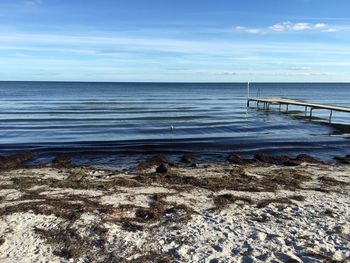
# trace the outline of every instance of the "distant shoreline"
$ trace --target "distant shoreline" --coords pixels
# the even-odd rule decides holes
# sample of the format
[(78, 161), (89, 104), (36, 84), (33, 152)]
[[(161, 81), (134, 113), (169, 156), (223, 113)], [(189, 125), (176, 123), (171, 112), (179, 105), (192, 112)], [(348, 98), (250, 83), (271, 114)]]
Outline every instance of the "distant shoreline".
[[(217, 82), (196, 81), (192, 82), (182, 81), (130, 81), (91, 81), (85, 80), (87, 81), (81, 80), (0, 80), (0, 83), (5, 82), (29, 82), (40, 83), (104, 83), (109, 84), (113, 83), (118, 84), (118, 83), (123, 84), (127, 83), (134, 84), (247, 84), (248, 81), (236, 82), (227, 82), (223, 81)], [(322, 81), (316, 82), (318, 81), (306, 82), (297, 82), (299, 81), (293, 82), (255, 82), (250, 81), (250, 85), (259, 84), (350, 84), (350, 82), (326, 82)]]

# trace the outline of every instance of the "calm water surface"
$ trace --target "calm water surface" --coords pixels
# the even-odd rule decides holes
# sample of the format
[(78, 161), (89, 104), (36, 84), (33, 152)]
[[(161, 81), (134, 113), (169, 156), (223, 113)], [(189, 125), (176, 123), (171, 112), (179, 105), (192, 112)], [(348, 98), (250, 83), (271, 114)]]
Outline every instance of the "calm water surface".
[[(294, 112), (297, 108), (290, 108), (293, 113), (287, 115), (274, 110), (268, 112), (246, 109), (246, 84), (240, 84), (127, 83), (0, 82), (0, 154), (8, 154), (21, 150), (32, 150), (35, 154), (37, 161), (44, 161), (58, 154), (68, 153), (73, 155), (77, 163), (86, 163), (111, 167), (135, 163), (149, 155), (164, 153), (174, 160), (185, 152), (198, 153), (202, 160), (221, 160), (230, 152), (234, 151), (248, 157), (257, 152), (266, 152), (274, 154), (292, 154), (307, 153), (323, 159), (330, 159), (335, 155), (350, 154), (350, 135), (335, 133), (334, 129), (328, 125), (296, 118), (302, 112)], [(279, 96), (309, 100), (315, 102), (350, 106), (350, 84), (262, 84), (254, 83), (251, 88), (251, 95), (264, 97)], [(336, 113), (332, 116), (335, 122), (350, 124), (350, 114)], [(315, 114), (322, 118), (328, 118), (328, 112), (315, 110)]]

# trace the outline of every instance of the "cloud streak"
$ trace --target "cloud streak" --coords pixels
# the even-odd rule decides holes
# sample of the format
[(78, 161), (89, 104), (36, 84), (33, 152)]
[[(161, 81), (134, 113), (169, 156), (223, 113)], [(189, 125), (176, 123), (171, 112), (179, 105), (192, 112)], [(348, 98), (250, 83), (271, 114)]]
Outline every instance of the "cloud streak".
[[(300, 43), (286, 44), (288, 43), (275, 41), (269, 42), (258, 42), (234, 41), (217, 41), (211, 40), (204, 41), (179, 39), (175, 38), (142, 37), (134, 36), (112, 36), (107, 33), (105, 35), (81, 34), (54, 34), (8, 33), (4, 33), (0, 35), (0, 49), (31, 49), (35, 48), (39, 50), (47, 48), (56, 49), (67, 51), (95, 50), (99, 53), (104, 53), (109, 54), (127, 51), (143, 51), (147, 50), (152, 51), (192, 54), (204, 53), (209, 54), (240, 54), (245, 51), (250, 51), (257, 52), (261, 51), (293, 53), (298, 52), (306, 52), (309, 54), (320, 54), (320, 52), (331, 54), (349, 55), (350, 52), (347, 46), (337, 44), (335, 49), (335, 44), (315, 43), (305, 41)], [(106, 50), (110, 52), (103, 52)]]
[(301, 22), (293, 23), (289, 21), (278, 23), (264, 28), (252, 28), (241, 26), (237, 26), (233, 29), (237, 32), (241, 32), (251, 34), (268, 34), (286, 32), (295, 32), (308, 31), (331, 32), (336, 32), (340, 30), (340, 28), (331, 27), (331, 26), (325, 23), (313, 23)]
[(269, 29), (276, 32), (295, 31), (315, 30), (318, 30), (323, 31), (327, 29), (329, 29), (329, 27), (327, 24), (323, 23), (316, 23), (316, 24), (301, 22), (297, 23), (287, 22), (283, 22), (281, 23), (275, 24), (269, 27)]
[(43, 3), (42, 0), (28, 0), (24, 2), (26, 5), (31, 6), (37, 6), (42, 4)]
[[(274, 71), (272, 70), (268, 72), (260, 71), (261, 70), (256, 70), (254, 71), (226, 71), (218, 73), (219, 75), (230, 76), (239, 76), (243, 75), (252, 76), (263, 76), (261, 75), (268, 76), (296, 76), (294, 77), (301, 76), (333, 76), (337, 75), (336, 73), (332, 72), (298, 72), (278, 71)], [(206, 75), (209, 72), (205, 72)]]
[[(348, 46), (340, 42), (320, 42), (316, 43), (309, 39), (296, 42), (285, 41), (280, 39), (252, 41), (243, 38), (239, 40), (225, 39), (208, 39), (204, 40), (169, 37), (162, 38), (156, 35), (141, 36), (137, 34), (108, 32), (97, 32), (86, 31), (78, 33), (74, 31), (60, 34), (46, 33), (12, 32), (8, 30), (0, 34), (0, 66), (6, 72), (10, 72), (9, 65), (14, 69), (21, 67), (24, 71), (34, 65), (38, 70), (49, 68), (57, 72), (64, 72), (70, 76), (75, 73), (97, 72), (106, 75), (101, 69), (109, 69), (114, 72), (120, 72), (119, 77), (127, 72), (135, 72), (144, 78), (153, 74), (164, 76), (176, 76), (180, 74), (190, 79), (196, 74), (192, 72), (204, 72), (201, 76), (213, 80), (225, 79), (230, 80), (237, 80), (251, 76), (255, 79), (266, 80), (271, 78), (283, 80), (290, 79), (328, 79), (335, 78), (342, 74), (347, 75), (350, 56), (350, 52)], [(0, 73), (0, 79), (6, 78), (5, 73)]]

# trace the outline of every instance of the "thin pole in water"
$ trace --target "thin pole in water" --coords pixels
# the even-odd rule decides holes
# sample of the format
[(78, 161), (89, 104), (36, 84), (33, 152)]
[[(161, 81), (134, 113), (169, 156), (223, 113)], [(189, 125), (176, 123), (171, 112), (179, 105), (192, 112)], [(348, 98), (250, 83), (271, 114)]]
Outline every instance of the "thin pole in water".
[(250, 83), (248, 80), (247, 85), (247, 98), (249, 101), (250, 95)]
[(250, 102), (250, 84), (248, 80), (247, 85), (247, 108), (249, 108), (250, 104), (249, 106)]

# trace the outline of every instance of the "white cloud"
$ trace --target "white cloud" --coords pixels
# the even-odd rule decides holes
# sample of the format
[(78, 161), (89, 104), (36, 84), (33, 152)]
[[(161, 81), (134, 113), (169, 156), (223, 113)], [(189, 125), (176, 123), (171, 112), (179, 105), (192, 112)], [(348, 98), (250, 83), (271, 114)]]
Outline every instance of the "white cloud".
[(226, 72), (221, 73), (224, 75), (238, 75), (239, 73), (238, 72), (228, 71)]
[(290, 70), (297, 71), (309, 70), (312, 68), (310, 67), (292, 67), (288, 69)]
[(293, 23), (288, 21), (289, 22), (284, 22), (273, 25), (269, 27), (269, 29), (276, 32), (293, 31), (313, 30), (321, 30), (321, 31), (329, 29), (329, 27), (327, 24), (323, 23), (316, 23), (316, 24), (301, 22), (297, 23)]
[(235, 27), (235, 29), (236, 31), (248, 33), (253, 34), (260, 34), (264, 32), (261, 29), (257, 28), (248, 28), (240, 26), (239, 26)]
[(340, 29), (331, 28), (327, 28), (329, 29), (325, 29), (324, 32), (338, 32), (339, 30)]
[[(232, 72), (230, 71), (224, 71), (219, 73), (219, 75), (232, 76), (277, 76), (294, 77), (298, 77), (305, 76), (303, 77), (323, 76), (334, 76), (338, 74), (331, 72), (304, 72), (300, 71), (294, 72), (274, 70), (265, 71), (259, 70), (249, 71), (251, 70), (243, 70), (241, 71)], [(208, 74), (208, 72), (205, 73)]]
[(311, 23), (303, 22), (293, 23), (289, 21), (285, 21), (287, 22), (281, 22), (265, 28), (250, 28), (241, 26), (237, 26), (235, 27), (235, 31), (253, 34), (262, 34), (273, 33), (284, 32), (301, 31), (305, 31), (307, 30), (312, 31), (331, 32), (335, 32), (339, 31), (339, 29), (331, 27), (327, 24), (323, 23)]
[(327, 24), (322, 23), (319, 23), (315, 24), (314, 28), (316, 29), (320, 29), (327, 28)]

